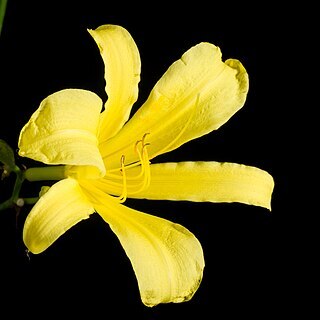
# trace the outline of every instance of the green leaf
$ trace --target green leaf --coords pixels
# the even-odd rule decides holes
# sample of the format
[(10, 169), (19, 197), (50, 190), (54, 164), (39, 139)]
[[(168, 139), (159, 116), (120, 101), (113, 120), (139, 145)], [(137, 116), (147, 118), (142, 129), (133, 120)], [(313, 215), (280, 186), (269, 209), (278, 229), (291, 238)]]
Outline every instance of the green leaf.
[(6, 9), (7, 1), (8, 0), (0, 0), (0, 33), (1, 35), (1, 31), (4, 18)]
[(15, 168), (15, 160), (14, 153), (12, 149), (4, 140), (0, 139), (0, 162), (4, 164), (10, 171), (13, 171)]

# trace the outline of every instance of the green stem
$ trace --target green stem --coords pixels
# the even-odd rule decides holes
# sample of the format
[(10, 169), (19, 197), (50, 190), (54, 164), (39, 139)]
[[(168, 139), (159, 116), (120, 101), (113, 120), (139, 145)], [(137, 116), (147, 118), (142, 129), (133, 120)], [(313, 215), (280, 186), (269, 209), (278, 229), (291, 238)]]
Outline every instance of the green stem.
[(60, 180), (66, 178), (65, 173), (65, 166), (50, 166), (48, 167), (41, 167), (31, 168), (27, 169), (24, 173), (24, 177), (29, 181), (35, 181), (56, 180)]
[(16, 166), (15, 167), (13, 171), (16, 173), (16, 180), (15, 182), (13, 191), (11, 199), (12, 199), (13, 203), (17, 203), (16, 202), (19, 197), (19, 194), (21, 189), (24, 178), (23, 174), (20, 169)]
[(0, 0), (0, 33), (1, 35), (1, 31), (4, 18), (7, 4), (7, 0)]
[(12, 171), (16, 174), (16, 179), (11, 197), (2, 203), (0, 205), (0, 211), (3, 210), (13, 207), (16, 203), (19, 198), (19, 194), (24, 180), (24, 176), (19, 167), (17, 166), (15, 166)]
[(9, 199), (0, 204), (0, 211), (5, 210), (12, 207), (13, 204), (12, 199), (12, 198)]

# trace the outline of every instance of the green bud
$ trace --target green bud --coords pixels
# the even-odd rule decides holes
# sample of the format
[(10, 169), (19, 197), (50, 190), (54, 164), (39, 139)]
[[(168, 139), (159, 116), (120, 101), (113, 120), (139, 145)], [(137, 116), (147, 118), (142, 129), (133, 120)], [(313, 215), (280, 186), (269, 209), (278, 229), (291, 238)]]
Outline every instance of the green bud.
[(4, 140), (0, 139), (0, 161), (4, 166), (3, 165), (3, 170), (4, 174), (8, 174), (16, 169), (16, 165), (14, 157), (14, 153), (12, 149)]
[(14, 153), (12, 149), (4, 140), (0, 139), (0, 163), (4, 164), (3, 165), (3, 174), (5, 175), (9, 175), (11, 171), (14, 171), (16, 167)]

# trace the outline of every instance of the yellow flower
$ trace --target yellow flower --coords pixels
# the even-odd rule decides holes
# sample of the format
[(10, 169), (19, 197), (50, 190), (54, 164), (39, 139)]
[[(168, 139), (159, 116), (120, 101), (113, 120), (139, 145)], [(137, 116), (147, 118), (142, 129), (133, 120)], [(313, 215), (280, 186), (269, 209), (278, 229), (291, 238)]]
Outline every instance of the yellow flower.
[[(19, 139), (19, 154), (50, 165), (63, 165), (63, 178), (44, 193), (32, 209), (26, 220), (23, 235), (24, 241), (29, 250), (34, 253), (42, 252), (71, 227), (94, 212), (98, 212), (116, 234), (132, 264), (138, 283), (142, 301), (146, 305), (151, 306), (161, 303), (186, 301), (191, 298), (199, 286), (203, 275), (204, 261), (201, 245), (195, 236), (184, 227), (164, 219), (134, 210), (123, 205), (127, 197), (136, 198), (222, 202), (239, 202), (269, 208), (274, 184), (272, 177), (266, 172), (258, 168), (231, 163), (201, 162), (159, 163), (151, 165), (150, 160), (159, 155), (177, 148), (186, 142), (204, 135), (218, 128), (244, 105), (248, 89), (248, 75), (239, 60), (230, 59), (222, 62), (220, 49), (209, 43), (200, 43), (185, 52), (181, 58), (174, 62), (154, 87), (146, 101), (127, 123), (131, 108), (137, 99), (140, 76), (140, 56), (134, 40), (124, 28), (114, 25), (105, 25), (89, 32), (99, 47), (105, 66), (106, 91), (109, 98), (104, 106), (100, 98), (95, 94), (86, 90), (70, 89), (59, 91), (47, 97), (22, 130)], [(32, 170), (28, 177), (32, 181)]]

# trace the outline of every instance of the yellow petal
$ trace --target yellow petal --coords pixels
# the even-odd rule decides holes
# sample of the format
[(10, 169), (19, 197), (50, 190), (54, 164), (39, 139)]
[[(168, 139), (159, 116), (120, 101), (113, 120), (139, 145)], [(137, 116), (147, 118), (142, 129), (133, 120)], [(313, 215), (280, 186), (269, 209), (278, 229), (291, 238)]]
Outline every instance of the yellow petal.
[(30, 251), (35, 254), (40, 253), (46, 249), (56, 240), (69, 229), (81, 220), (88, 218), (90, 214), (94, 212), (94, 209), (81, 190), (76, 180), (72, 179), (64, 179), (53, 185), (39, 200), (32, 209), (26, 219), (23, 232), (23, 239), (25, 244)]
[(108, 97), (102, 117), (100, 132), (100, 141), (104, 141), (115, 135), (122, 127), (129, 117), (131, 108), (138, 96), (138, 84), (140, 80), (140, 74), (141, 66), (139, 52), (135, 43), (128, 31), (122, 27), (115, 25), (104, 25), (94, 30), (88, 30), (98, 46), (105, 65), (105, 70), (106, 90)]
[[(130, 186), (136, 184), (143, 178), (131, 180), (129, 179), (138, 175), (140, 169), (136, 167), (126, 170), (127, 181), (128, 197), (133, 198), (144, 198), (156, 200), (181, 200), (219, 202), (238, 202), (251, 205), (261, 206), (271, 210), (271, 199), (274, 186), (274, 182), (272, 176), (265, 171), (255, 167), (242, 165), (234, 163), (204, 162), (182, 162), (178, 163), (172, 163), (154, 164), (150, 166), (150, 170), (151, 176), (149, 188), (134, 194), (135, 189)], [(121, 187), (117, 188), (110, 183), (105, 187), (105, 191), (110, 193), (117, 194), (121, 193)]]
[[(125, 251), (131, 262), (137, 278), (142, 301), (146, 306), (152, 306), (162, 303), (187, 301), (191, 298), (198, 288), (202, 278), (204, 266), (204, 260), (201, 245), (194, 235), (185, 228), (178, 224), (173, 223), (164, 219), (140, 212), (116, 203), (104, 197), (103, 193), (100, 194), (96, 193), (96, 198), (92, 200), (96, 210), (109, 225), (119, 239)], [(94, 191), (90, 190), (90, 186), (85, 186), (93, 197)]]
[(115, 137), (101, 145), (101, 152), (109, 168), (118, 166), (121, 155), (125, 155), (128, 164), (139, 159), (134, 151), (134, 145), (144, 134), (149, 133), (146, 139), (150, 158), (154, 157), (159, 154), (173, 150), (189, 140), (197, 138), (218, 128), (223, 124), (237, 111), (242, 107), (245, 101), (248, 89), (248, 75), (240, 62), (232, 59), (222, 62), (220, 49), (212, 44), (208, 43), (200, 43), (187, 51), (181, 58), (172, 65), (154, 87), (149, 97), (145, 103)]
[(69, 89), (57, 92), (44, 99), (37, 110), (32, 116), (29, 121), (21, 131), (19, 139), (19, 155), (27, 157), (48, 164), (60, 164), (73, 165), (96, 166), (103, 175), (105, 171), (104, 165), (98, 147), (97, 133), (102, 105), (101, 99), (96, 95), (89, 91), (74, 89)]

